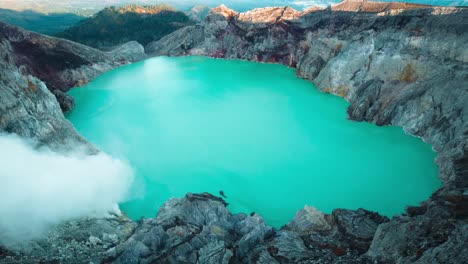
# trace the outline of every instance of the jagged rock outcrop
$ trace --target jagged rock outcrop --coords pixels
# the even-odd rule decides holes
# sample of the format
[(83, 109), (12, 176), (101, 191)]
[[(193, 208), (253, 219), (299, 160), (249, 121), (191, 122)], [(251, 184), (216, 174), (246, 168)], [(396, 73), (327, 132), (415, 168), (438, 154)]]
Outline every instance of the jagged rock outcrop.
[(223, 58), (279, 63), (296, 68), (298, 75), (311, 81), (322, 91), (338, 95), (349, 101), (348, 115), (351, 120), (372, 122), (378, 125), (399, 125), (409, 134), (417, 136), (430, 143), (438, 154), (439, 176), (445, 185), (419, 207), (408, 208), (408, 214), (393, 219), (388, 223), (379, 225), (368, 254), (373, 257), (386, 259), (391, 262), (405, 263), (418, 261), (424, 263), (435, 257), (445, 263), (456, 263), (468, 257), (467, 250), (452, 251), (448, 249), (457, 243), (461, 243), (457, 248), (468, 248), (468, 234), (466, 230), (468, 211), (468, 52), (465, 46), (468, 41), (468, 9), (435, 7), (401, 3), (384, 3), (350, 0), (323, 9), (317, 8), (299, 12), (287, 7), (258, 9), (240, 14), (223, 6), (213, 9), (203, 22), (195, 26), (185, 28), (147, 46), (146, 51), (155, 55), (200, 55)]
[[(163, 205), (154, 219), (144, 219), (135, 223), (120, 217), (103, 219), (85, 219), (69, 222), (51, 231), (46, 239), (34, 242), (16, 251), (0, 251), (0, 258), (6, 263), (36, 263), (40, 261), (47, 263), (125, 263), (242, 263), (358, 263), (373, 263), (371, 259), (358, 253), (367, 250), (377, 226), (388, 219), (362, 209), (357, 211), (347, 210), (335, 210), (332, 215), (325, 215), (317, 211), (306, 208), (304, 213), (299, 212), (295, 219), (282, 230), (276, 230), (266, 224), (261, 217), (255, 214), (231, 214), (222, 199), (206, 193), (190, 194), (181, 199), (171, 199)], [(318, 224), (304, 228), (301, 223), (307, 214), (318, 214), (312, 218), (321, 219), (325, 223), (325, 227)]]
[(129, 42), (113, 47), (108, 51), (107, 52), (114, 56), (114, 60), (119, 61), (125, 61), (134, 62), (142, 60), (146, 58), (147, 57), (145, 53), (143, 45), (135, 41), (129, 41)]
[(71, 110), (74, 104), (73, 98), (64, 93), (73, 87), (83, 85), (104, 72), (144, 55), (142, 46), (137, 43), (130, 43), (113, 51), (105, 53), (80, 44), (31, 32), (0, 22), (0, 131), (17, 134), (23, 137), (34, 139), (53, 148), (68, 145), (68, 142), (75, 141), (85, 143), (84, 139), (78, 135), (73, 127), (64, 117), (62, 113)]

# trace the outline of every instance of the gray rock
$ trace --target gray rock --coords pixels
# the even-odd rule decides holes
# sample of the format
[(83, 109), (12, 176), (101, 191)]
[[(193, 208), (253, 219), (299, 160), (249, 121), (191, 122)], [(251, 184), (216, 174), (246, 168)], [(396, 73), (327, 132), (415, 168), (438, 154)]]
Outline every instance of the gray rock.
[(286, 229), (295, 231), (299, 233), (303, 233), (321, 231), (328, 231), (332, 228), (326, 219), (326, 215), (320, 211), (312, 207), (306, 206), (302, 210), (298, 211), (292, 221), (291, 221), (286, 225)]
[(128, 42), (123, 44), (112, 48), (108, 51), (107, 50), (107, 54), (111, 55), (115, 59), (113, 60), (119, 61), (119, 60), (123, 62), (129, 61), (130, 62), (135, 62), (146, 58), (147, 57), (144, 51), (144, 47), (139, 43), (136, 41), (130, 41)]
[(94, 236), (90, 236), (88, 240), (89, 240), (90, 244), (93, 246), (97, 246), (97, 245), (102, 243), (102, 241), (98, 238)]
[(17, 264), (30, 263), (68, 263), (77, 264), (93, 262), (94, 263), (100, 263), (110, 255), (113, 249), (107, 250), (102, 246), (101, 238), (103, 233), (111, 233), (116, 235), (119, 241), (126, 241), (133, 233), (137, 225), (126, 218), (117, 217), (101, 219), (86, 218), (69, 221), (53, 228), (46, 233), (42, 239), (31, 241), (26, 244), (18, 245), (15, 249), (9, 250), (3, 249), (0, 244), (0, 263), (13, 263)]
[(64, 93), (73, 87), (83, 85), (104, 72), (128, 62), (122, 58), (122, 51), (105, 53), (76, 43), (31, 32), (0, 22), (0, 88), (0, 131), (17, 134), (22, 137), (33, 139), (53, 149), (69, 149), (77, 144), (86, 146), (93, 152), (97, 152), (75, 130), (71, 124), (64, 118), (62, 112), (70, 111), (74, 105), (73, 99)]
[(110, 234), (104, 233), (102, 237), (102, 239), (106, 244), (117, 245), (119, 243), (119, 239), (117, 235), (115, 234)]

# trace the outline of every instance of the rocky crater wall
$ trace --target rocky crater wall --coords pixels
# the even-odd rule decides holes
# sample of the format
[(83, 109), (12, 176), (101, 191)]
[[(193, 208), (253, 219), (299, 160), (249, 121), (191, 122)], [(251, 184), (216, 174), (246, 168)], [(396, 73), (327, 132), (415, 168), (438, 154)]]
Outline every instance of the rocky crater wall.
[(419, 207), (409, 208), (406, 215), (393, 218), (389, 223), (380, 224), (367, 255), (398, 262), (432, 262), (432, 258), (457, 263), (461, 258), (448, 259), (449, 252), (443, 253), (448, 244), (456, 240), (466, 245), (468, 233), (459, 230), (466, 228), (468, 209), (468, 52), (465, 46), (468, 40), (468, 8), (447, 8), (405, 4), (358, 1), (346, 1), (325, 9), (312, 9), (300, 12), (287, 7), (258, 9), (240, 14), (223, 6), (213, 9), (204, 21), (195, 26), (182, 29), (146, 47), (146, 51), (151, 54), (172, 56), (195, 55), (283, 64), (297, 69), (297, 74), (313, 82), (321, 91), (338, 95), (350, 102), (348, 117), (353, 120), (370, 122), (380, 125), (394, 125), (402, 127), (407, 133), (421, 138), (432, 146), (438, 154), (436, 161), (439, 167), (439, 176), (444, 185)]

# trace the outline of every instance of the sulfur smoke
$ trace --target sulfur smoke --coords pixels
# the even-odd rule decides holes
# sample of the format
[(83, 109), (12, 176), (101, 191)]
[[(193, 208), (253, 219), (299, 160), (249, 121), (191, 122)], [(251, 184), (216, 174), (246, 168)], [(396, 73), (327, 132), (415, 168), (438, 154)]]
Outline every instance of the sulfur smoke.
[(116, 212), (116, 204), (123, 201), (133, 178), (133, 171), (126, 163), (103, 153), (91, 156), (78, 152), (71, 154), (59, 154), (46, 149), (36, 150), (34, 144), (25, 141), (16, 136), (0, 134), (0, 245), (11, 246), (39, 237), (52, 226), (58, 224), (63, 221), (85, 216), (105, 216), (112, 212)]

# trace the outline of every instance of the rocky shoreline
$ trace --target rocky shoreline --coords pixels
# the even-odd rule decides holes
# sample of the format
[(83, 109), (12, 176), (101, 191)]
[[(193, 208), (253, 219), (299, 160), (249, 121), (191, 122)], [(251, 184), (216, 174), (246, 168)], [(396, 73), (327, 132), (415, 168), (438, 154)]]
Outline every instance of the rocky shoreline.
[[(351, 120), (371, 122), (380, 125), (394, 125), (402, 127), (406, 133), (419, 137), (431, 145), (438, 154), (439, 177), (444, 185), (419, 207), (409, 207), (405, 215), (396, 217), (379, 226), (367, 255), (387, 260), (391, 262), (456, 263), (466, 258), (468, 236), (466, 232), (468, 211), (468, 97), (467, 74), (468, 53), (463, 46), (468, 40), (467, 28), (468, 8), (447, 8), (394, 3), (382, 3), (362, 1), (346, 1), (324, 9), (316, 8), (300, 12), (287, 7), (258, 9), (243, 13), (238, 13), (223, 6), (217, 8), (200, 24), (182, 29), (145, 48), (149, 54), (174, 56), (197, 55), (283, 64), (297, 69), (298, 76), (308, 79), (322, 91), (335, 94), (349, 101), (348, 116)], [(455, 240), (463, 245), (457, 253), (453, 252)]]
[(141, 45), (135, 42), (125, 44), (109, 52), (104, 52), (76, 43), (27, 31), (0, 21), (0, 80), (0, 132), (13, 133), (25, 138), (30, 138), (36, 140), (40, 143), (54, 149), (62, 148), (68, 146), (72, 147), (76, 142), (92, 147), (77, 133), (73, 127), (64, 117), (62, 112), (66, 112), (72, 109), (74, 105), (74, 99), (64, 93), (73, 87), (84, 85), (101, 74), (109, 70), (145, 56)]
[[(70, 221), (50, 231), (46, 238), (14, 250), (0, 248), (0, 262), (13, 263), (326, 263), (461, 263), (468, 258), (468, 52), (464, 46), (468, 41), (468, 9), (435, 7), (397, 3), (346, 1), (325, 9), (314, 8), (301, 12), (285, 7), (256, 9), (245, 13), (238, 13), (223, 6), (213, 9), (202, 23), (181, 29), (146, 47), (145, 51), (152, 56), (164, 55), (173, 56), (194, 55), (279, 63), (296, 68), (298, 75), (311, 81), (322, 91), (339, 95), (350, 102), (349, 119), (403, 127), (408, 134), (420, 137), (431, 145), (438, 154), (439, 176), (444, 185), (418, 207), (408, 207), (405, 214), (389, 219), (365, 210), (350, 210), (336, 209), (329, 216), (307, 206), (279, 231), (267, 226), (259, 215), (230, 214), (223, 200), (208, 194), (188, 194), (183, 198), (169, 200), (163, 205), (155, 218), (133, 222), (123, 217)], [(105, 53), (71, 42), (43, 36), (0, 23), (0, 51), (2, 79), (0, 83), (0, 130), (29, 138), (34, 138), (47, 145), (59, 145), (71, 139), (85, 142), (64, 118), (59, 105), (48, 89), (60, 100), (60, 92), (87, 82), (107, 70), (142, 56), (142, 48), (134, 43), (116, 53)], [(39, 68), (37, 59), (59, 61), (69, 52), (73, 55), (50, 69)], [(26, 51), (41, 50), (41, 56)], [(34, 49), (24, 47), (35, 44)]]

